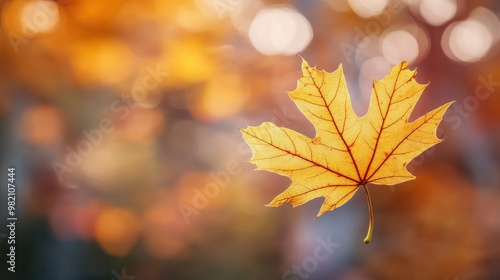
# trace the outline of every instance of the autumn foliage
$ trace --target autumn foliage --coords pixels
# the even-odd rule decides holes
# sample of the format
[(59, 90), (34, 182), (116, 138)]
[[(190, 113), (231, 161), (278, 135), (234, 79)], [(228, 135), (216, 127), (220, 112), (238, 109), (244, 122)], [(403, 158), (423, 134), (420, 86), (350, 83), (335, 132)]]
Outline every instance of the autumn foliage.
[(332, 211), (346, 203), (362, 185), (366, 190), (371, 220), (366, 242), (370, 241), (373, 224), (370, 196), (366, 187), (368, 183), (390, 185), (401, 183), (416, 178), (407, 170), (406, 165), (419, 154), (441, 141), (436, 135), (436, 130), (446, 110), (453, 102), (446, 103), (412, 122), (407, 121), (426, 86), (415, 82), (416, 71), (409, 70), (405, 61), (393, 67), (388, 76), (379, 81), (374, 81), (369, 110), (363, 117), (357, 116), (353, 110), (342, 67), (332, 73), (318, 70), (303, 60), (302, 65), (303, 74), (295, 90), (288, 93), (299, 109), (315, 127), (316, 135), (312, 139), (298, 132), (266, 122), (259, 126), (242, 129), (243, 137), (253, 151), (252, 163), (256, 164), (257, 169), (270, 171), (291, 178), (292, 184), (270, 202), (268, 206), (279, 206), (288, 202), (294, 206), (298, 206), (318, 197), (325, 198), (317, 217), (328, 211)]

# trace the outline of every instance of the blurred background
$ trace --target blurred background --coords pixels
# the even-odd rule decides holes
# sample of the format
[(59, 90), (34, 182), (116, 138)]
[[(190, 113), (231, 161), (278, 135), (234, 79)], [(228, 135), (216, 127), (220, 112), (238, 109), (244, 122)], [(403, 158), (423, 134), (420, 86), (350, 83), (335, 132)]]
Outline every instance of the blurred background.
[[(303, 1), (208, 0), (85, 1), (79, 0), (0, 0), (0, 93), (1, 213), (0, 242), (1, 261), (0, 279), (68, 280), (253, 279), (500, 279), (500, 56), (500, 1), (472, 0), (325, 0)], [(375, 211), (375, 228), (371, 245), (363, 243), (369, 221), (364, 192), (358, 192), (348, 204), (315, 220), (322, 198), (294, 209), (288, 205), (277, 208), (263, 207), (290, 184), (289, 179), (264, 171), (254, 171), (248, 146), (243, 141), (238, 129), (270, 121), (313, 137), (315, 131), (284, 92), (294, 89), (301, 75), (299, 54), (321, 70), (334, 71), (342, 62), (354, 109), (360, 116), (367, 110), (372, 78), (380, 79), (402, 60), (408, 60), (411, 69), (418, 68), (417, 82), (429, 84), (413, 114), (413, 119), (450, 100), (457, 100), (445, 116), (437, 134), (446, 140), (414, 160), (408, 167), (418, 179), (395, 186), (370, 186)], [(16, 168), (16, 273), (7, 271), (7, 167)]]

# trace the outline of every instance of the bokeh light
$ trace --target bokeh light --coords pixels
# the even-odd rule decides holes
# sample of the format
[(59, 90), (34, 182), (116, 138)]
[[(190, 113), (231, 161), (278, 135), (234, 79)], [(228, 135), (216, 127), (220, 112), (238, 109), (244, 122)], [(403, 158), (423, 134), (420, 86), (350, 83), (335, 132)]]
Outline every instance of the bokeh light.
[(330, 7), (337, 12), (342, 13), (348, 12), (350, 10), (350, 6), (349, 5), (348, 0), (326, 0), (326, 2), (329, 6)]
[(53, 146), (62, 141), (63, 135), (63, 120), (59, 112), (53, 107), (45, 105), (40, 105), (29, 109), (24, 112), (21, 119), (22, 126), (21, 128), (24, 134), (26, 140), (32, 143), (43, 146)]
[(304, 50), (312, 40), (313, 34), (311, 26), (307, 19), (295, 10), (289, 7), (281, 6), (263, 8), (255, 17), (249, 29), (249, 38), (252, 44), (257, 50), (263, 54), (270, 55), (282, 54), (283, 55), (294, 55)]
[(387, 0), (348, 0), (348, 2), (353, 11), (359, 16), (367, 18), (369, 17), (373, 17), (379, 15), (386, 7), (389, 3), (389, 1)]
[(44, 33), (52, 31), (57, 25), (59, 21), (59, 13), (57, 4), (53, 1), (42, 0), (40, 1), (32, 1), (27, 3), (24, 7), (21, 13), (21, 22), (25, 36), (32, 36), (32, 34), (40, 33)]
[(358, 79), (358, 83), (361, 93), (363, 105), (367, 107), (370, 101), (370, 94), (372, 90), (372, 80), (379, 80), (385, 76), (393, 64), (386, 59), (386, 58), (382, 56), (377, 57), (373, 57), (364, 61), (360, 68), (360, 74)]
[[(17, 278), (37, 280), (100, 279), (232, 279), (406, 279), (410, 270), (414, 279), (500, 279), (500, 223), (498, 217), (500, 209), (500, 111), (499, 78), (500, 6), (494, 1), (434, 0), (330, 0), (316, 1), (208, 0), (152, 0), (148, 1), (98, 0), (10, 0), (2, 2), (0, 48), (0, 123), (3, 130), (0, 147), (2, 169), (16, 167), (16, 242)], [(286, 93), (294, 89), (303, 74), (299, 54), (317, 68), (332, 72), (342, 63), (353, 108), (361, 117), (370, 105), (373, 79), (382, 80), (393, 66), (406, 59), (411, 70), (418, 69), (417, 82), (427, 86), (411, 114), (410, 121), (453, 99), (437, 131), (443, 142), (406, 165), (417, 178), (392, 187), (369, 186), (376, 218), (372, 245), (362, 244), (368, 218), (364, 194), (358, 193), (347, 205), (314, 220), (322, 198), (292, 209), (289, 205), (277, 208), (263, 207), (290, 184), (289, 178), (258, 170), (249, 162), (253, 153), (243, 140), (239, 129), (268, 122), (314, 137), (314, 128)], [(310, 270), (319, 239), (340, 244), (320, 261), (314, 271)], [(0, 252), (10, 252), (4, 234), (0, 229)], [(0, 279), (11, 279), (13, 274), (2, 268)]]
[(205, 85), (201, 91), (193, 94), (197, 96), (192, 96), (193, 101), (188, 103), (190, 111), (200, 120), (214, 121), (231, 117), (240, 111), (244, 105), (247, 98), (248, 98), (248, 94), (245, 90), (245, 86), (239, 75), (227, 74), (222, 78), (212, 79)]
[(408, 24), (406, 25), (400, 25), (390, 28), (388, 28), (383, 32), (379, 41), (379, 46), (381, 54), (394, 66), (403, 60), (413, 63), (417, 62), (422, 59), (428, 54), (430, 45), (428, 33), (418, 25), (414, 24)]
[(455, 23), (448, 26), (443, 35), (442, 42), (443, 51), (452, 59), (463, 62), (474, 62), (483, 58), (493, 45), (493, 36), (489, 29), (482, 23), (476, 20), (467, 19), (467, 20)]
[(231, 20), (234, 26), (242, 35), (247, 34), (250, 27), (254, 19), (258, 12), (266, 6), (259, 0), (236, 0), (236, 2), (239, 2), (238, 8), (233, 10), (231, 14)]
[[(125, 45), (123, 41), (111, 38), (100, 38), (98, 39), (90, 39), (83, 42), (79, 42), (75, 44), (70, 55), (71, 63), (73, 67), (74, 73), (77, 79), (85, 83), (92, 82), (97, 82), (105, 84), (118, 84), (124, 82), (132, 72), (134, 61), (133, 56), (129, 48)], [(90, 65), (88, 61), (94, 61)]]
[(99, 215), (96, 222), (95, 235), (97, 241), (104, 250), (111, 255), (116, 256), (125, 256), (130, 250), (137, 240), (139, 232), (139, 221), (136, 215), (127, 210), (113, 207), (105, 210)]
[(95, 235), (95, 223), (101, 212), (106, 207), (96, 199), (85, 197), (78, 198), (67, 192), (58, 199), (54, 204), (49, 214), (49, 221), (56, 235), (62, 239), (69, 240), (78, 238), (90, 241), (94, 239)]
[(135, 142), (148, 141), (154, 139), (163, 132), (167, 124), (164, 116), (160, 110), (153, 108), (149, 109), (135, 108), (130, 111), (130, 115), (122, 121), (117, 122), (117, 126), (116, 137), (126, 141), (137, 141)]
[(406, 60), (410, 63), (414, 61), (418, 57), (419, 53), (419, 47), (418, 43), (416, 39), (413, 35), (406, 31), (402, 30), (397, 30), (389, 33), (384, 36), (381, 41), (381, 47), (385, 58), (394, 65), (395, 65), (402, 61), (402, 60)]
[(189, 84), (204, 81), (208, 79), (217, 72), (217, 64), (211, 50), (207, 48), (200, 48), (201, 41), (196, 38), (185, 38), (185, 39), (167, 43), (164, 47), (169, 54), (163, 63), (160, 63), (161, 66), (173, 70), (168, 72), (171, 80), (175, 81), (178, 83), (185, 83)]
[(421, 0), (420, 2), (419, 9), (420, 13), (425, 20), (430, 24), (436, 26), (442, 25), (453, 18), (456, 14), (458, 8), (457, 5), (457, 0)]
[(495, 43), (499, 41), (500, 39), (500, 20), (498, 16), (492, 11), (484, 7), (478, 7), (473, 10), (472, 10), (470, 14), (469, 19), (478, 21), (479, 22), (483, 23), (484, 26), (488, 28), (488, 29), (492, 35)]
[[(149, 207), (144, 215), (144, 220), (146, 232), (145, 235), (145, 245), (147, 250), (150, 255), (159, 258), (167, 258), (182, 254), (189, 244), (187, 238), (186, 238), (189, 233), (189, 229), (183, 219), (178, 215), (177, 210), (169, 205), (174, 201), (163, 201), (163, 203), (155, 204)], [(160, 197), (171, 197), (171, 194), (167, 194), (159, 193)]]

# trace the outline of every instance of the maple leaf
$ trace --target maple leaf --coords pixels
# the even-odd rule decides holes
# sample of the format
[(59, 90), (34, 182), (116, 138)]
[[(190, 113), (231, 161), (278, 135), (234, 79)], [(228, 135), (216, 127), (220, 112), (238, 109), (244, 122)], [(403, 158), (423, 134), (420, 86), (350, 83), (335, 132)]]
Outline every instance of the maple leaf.
[(374, 81), (368, 113), (361, 117), (357, 116), (353, 110), (341, 64), (335, 72), (320, 71), (303, 60), (302, 65), (303, 75), (298, 82), (297, 89), (287, 93), (301, 111), (314, 126), (316, 134), (312, 139), (293, 130), (277, 126), (269, 122), (241, 130), (244, 139), (253, 151), (252, 163), (256, 164), (256, 169), (270, 171), (291, 178), (292, 183), (286, 190), (274, 198), (268, 205), (276, 207), (288, 202), (295, 207), (318, 197), (325, 198), (316, 218), (328, 211), (332, 211), (346, 203), (362, 185), (367, 198), (370, 221), (365, 243), (369, 243), (373, 230), (373, 214), (370, 195), (367, 187), (367, 183), (392, 185), (416, 178), (406, 168), (407, 163), (427, 149), (443, 140), (436, 137), (436, 130), (446, 110), (454, 102), (449, 102), (411, 122), (407, 121), (426, 86), (415, 82), (416, 71), (409, 70), (405, 61), (391, 69), (389, 75), (379, 81)]

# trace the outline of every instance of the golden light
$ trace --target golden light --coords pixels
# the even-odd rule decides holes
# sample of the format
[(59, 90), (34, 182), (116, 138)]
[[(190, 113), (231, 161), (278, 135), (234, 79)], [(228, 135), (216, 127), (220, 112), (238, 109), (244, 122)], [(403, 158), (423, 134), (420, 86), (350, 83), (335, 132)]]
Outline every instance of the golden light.
[(137, 240), (139, 232), (139, 223), (138, 219), (134, 214), (127, 210), (118, 208), (111, 208), (106, 210), (98, 217), (95, 228), (95, 236), (98, 243), (105, 252), (114, 256), (126, 256)]
[(157, 153), (154, 149), (154, 142), (148, 141), (138, 143), (119, 139), (118, 124), (116, 130), (109, 133), (103, 134), (103, 141), (93, 141), (97, 144), (92, 144), (87, 136), (83, 136), (78, 142), (71, 146), (78, 154), (82, 159), (80, 164), (74, 168), (73, 173), (78, 172), (83, 177), (88, 179), (90, 187), (104, 193), (113, 194), (133, 191), (136, 183), (141, 182), (147, 186), (148, 175), (156, 173), (158, 167), (156, 161)]
[(4, 2), (2, 8), (0, 18), (2, 26), (2, 30), (10, 37), (16, 36), (17, 37), (24, 37), (22, 30), (23, 29), (22, 25), (20, 21), (22, 12), (24, 7), (25, 7), (25, 3), (20, 1), (7, 1), (9, 2)]
[(457, 4), (456, 0), (421, 0), (419, 7), (419, 11), (422, 16), (428, 23), (432, 25), (437, 26), (441, 25), (452, 19), (456, 15), (457, 9)]
[[(81, 166), (81, 172), (87, 178), (91, 178), (92, 182), (91, 187), (99, 190), (100, 191), (114, 191), (113, 185), (108, 182), (113, 182), (114, 178), (119, 174), (121, 167), (120, 163), (123, 163), (123, 158), (117, 159), (116, 155), (117, 155), (116, 149), (106, 149), (109, 144), (105, 143), (96, 146), (92, 146), (91, 152), (83, 159)], [(97, 179), (97, 183), (93, 181)]]
[(308, 20), (301, 14), (291, 7), (281, 6), (276, 6), (261, 9), (252, 22), (248, 34), (250, 41), (256, 50), (265, 55), (294, 55), (304, 50), (309, 44), (313, 37), (313, 33), (312, 28)]
[(467, 20), (455, 23), (448, 26), (444, 32), (441, 43), (443, 50), (448, 57), (454, 60), (462, 62), (474, 62), (483, 58), (491, 48), (493, 44), (493, 35), (489, 29), (481, 22), (471, 19), (467, 19)]
[(180, 7), (175, 15), (175, 20), (178, 25), (190, 31), (195, 32), (200, 32), (206, 30), (212, 23), (205, 17), (201, 14), (199, 10), (198, 10), (193, 7)]
[(376, 16), (382, 12), (387, 6), (389, 2), (388, 0), (348, 0), (348, 2), (353, 11), (359, 16), (367, 18)]
[(44, 1), (33, 1), (26, 4), (22, 10), (20, 18), (23, 30), (23, 35), (30, 37), (37, 33), (46, 33), (52, 31), (57, 25), (59, 21), (59, 11), (56, 2), (52, 1)]
[(165, 56), (160, 63), (162, 65), (166, 65), (165, 69), (169, 72), (169, 80), (172, 82), (192, 84), (207, 80), (217, 72), (217, 64), (213, 55), (207, 47), (205, 42), (197, 38), (188, 38), (186, 39), (167, 42), (164, 48)]
[(123, 41), (111, 38), (104, 38), (100, 39), (87, 40), (79, 43), (72, 48), (71, 61), (76, 77), (80, 80), (87, 83), (93, 83), (97, 82), (107, 84), (118, 84), (122, 82), (131, 75), (134, 63), (134, 57), (130, 50)]
[(197, 119), (205, 121), (216, 121), (230, 117), (238, 113), (243, 107), (248, 96), (240, 76), (235, 74), (225, 74), (213, 79), (211, 79), (197, 95), (193, 101), (194, 102), (188, 102), (188, 108)]
[[(122, 6), (123, 4), (128, 2), (117, 0), (109, 0), (105, 1), (91, 0), (85, 1), (71, 1), (66, 7), (71, 16), (81, 23), (87, 26), (98, 26), (100, 27), (112, 25), (116, 19), (113, 15), (117, 10), (117, 8)], [(138, 9), (135, 11), (138, 12)]]

